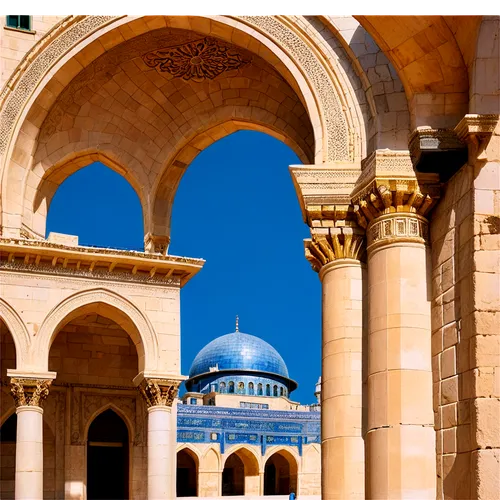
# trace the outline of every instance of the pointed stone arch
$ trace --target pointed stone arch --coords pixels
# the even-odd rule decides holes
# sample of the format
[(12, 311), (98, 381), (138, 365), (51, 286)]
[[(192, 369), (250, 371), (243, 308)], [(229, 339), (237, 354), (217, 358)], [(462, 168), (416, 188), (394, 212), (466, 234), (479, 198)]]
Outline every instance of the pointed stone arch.
[(139, 364), (139, 372), (146, 370), (153, 371), (157, 369), (158, 355), (158, 344), (157, 337), (151, 324), (145, 315), (129, 300), (113, 291), (102, 288), (79, 291), (65, 299), (51, 310), (43, 322), (33, 344), (33, 364), (39, 369), (46, 371), (48, 367), (48, 358), (51, 345), (55, 337), (62, 326), (87, 311), (96, 311), (100, 314), (113, 320), (121, 326), (129, 335), (137, 349)]
[(84, 430), (83, 435), (85, 440), (89, 439), (88, 438), (88, 433), (93, 421), (100, 415), (106, 411), (111, 410), (115, 413), (122, 419), (126, 426), (128, 430), (129, 439), (130, 441), (135, 434), (135, 427), (128, 414), (117, 405), (113, 402), (108, 402), (95, 411), (90, 415), (88, 417), (84, 423)]
[(293, 492), (297, 494), (299, 486), (298, 481), (300, 460), (298, 460), (296, 455), (289, 449), (282, 447), (273, 447), (267, 451), (263, 461), (264, 467), (264, 495), (287, 495)]

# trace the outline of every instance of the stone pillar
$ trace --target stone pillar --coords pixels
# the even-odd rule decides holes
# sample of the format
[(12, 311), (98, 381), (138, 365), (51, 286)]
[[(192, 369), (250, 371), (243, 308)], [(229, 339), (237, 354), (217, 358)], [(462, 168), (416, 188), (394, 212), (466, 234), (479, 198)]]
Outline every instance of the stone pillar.
[(322, 489), (322, 498), (330, 500), (364, 499), (364, 444), (362, 436), (362, 344), (363, 316), (362, 303), (364, 266), (358, 259), (362, 252), (363, 232), (353, 228), (343, 227), (339, 228), (312, 228), (312, 240), (306, 240), (306, 256), (319, 275), (322, 285), (322, 385), (321, 389)]
[(345, 500), (364, 499), (365, 478), (364, 469), (364, 449), (362, 436), (363, 406), (362, 364), (363, 312), (362, 301), (363, 285), (362, 244), (364, 231), (359, 228), (351, 201), (351, 193), (361, 173), (360, 164), (338, 162), (331, 165), (294, 166), (290, 169), (304, 219), (311, 229), (311, 239), (305, 241), (306, 256), (322, 281), (322, 314), (323, 318), (322, 333), (321, 434), (322, 438), (321, 455), (321, 490), (323, 500)]
[(51, 380), (43, 379), (11, 378), (11, 393), (14, 398), (16, 406), (17, 422), (15, 480), (15, 500), (38, 500), (43, 498), (43, 410), (41, 406), (48, 395)]
[(176, 478), (172, 473), (176, 459), (175, 446), (172, 431), (176, 428), (172, 426), (172, 405), (176, 397), (180, 381), (178, 380), (144, 378), (138, 387), (148, 407), (148, 440), (147, 444), (148, 452), (148, 500), (165, 500), (175, 498), (174, 494)]
[(367, 499), (392, 499), (413, 498), (421, 500), (436, 498), (436, 454), (432, 391), (430, 304), (428, 248), (428, 223), (424, 216), (434, 204), (436, 197), (435, 176), (427, 176), (428, 193), (424, 194), (415, 175), (408, 152), (375, 152), (365, 161), (363, 173), (353, 195), (353, 203), (360, 207), (358, 214), (360, 224), (367, 228), (368, 278), (368, 422), (365, 440), (367, 456)]

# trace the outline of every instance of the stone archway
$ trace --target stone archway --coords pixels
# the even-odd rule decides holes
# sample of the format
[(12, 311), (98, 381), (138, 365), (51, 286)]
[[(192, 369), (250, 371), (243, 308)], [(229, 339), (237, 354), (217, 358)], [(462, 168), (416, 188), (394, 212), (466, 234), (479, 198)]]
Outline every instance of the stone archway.
[(43, 323), (33, 345), (33, 363), (43, 370), (47, 370), (48, 356), (52, 343), (61, 327), (76, 318), (90, 311), (100, 314), (112, 320), (123, 328), (129, 335), (137, 350), (138, 360), (138, 372), (147, 369), (154, 370), (158, 361), (157, 350), (157, 338), (149, 321), (139, 309), (128, 300), (114, 292), (104, 289), (93, 289), (77, 293), (64, 300), (49, 313)]
[(194, 497), (198, 496), (198, 479), (199, 461), (197, 455), (188, 448), (183, 448), (177, 452), (177, 476), (176, 485), (177, 497)]
[(297, 462), (291, 453), (286, 450), (279, 450), (270, 455), (265, 463), (264, 476), (264, 495), (288, 495), (293, 492), (296, 494), (298, 493), (298, 469)]
[(260, 486), (259, 465), (254, 453), (243, 447), (241, 447), (228, 455), (225, 461), (222, 476), (222, 496), (259, 495)]

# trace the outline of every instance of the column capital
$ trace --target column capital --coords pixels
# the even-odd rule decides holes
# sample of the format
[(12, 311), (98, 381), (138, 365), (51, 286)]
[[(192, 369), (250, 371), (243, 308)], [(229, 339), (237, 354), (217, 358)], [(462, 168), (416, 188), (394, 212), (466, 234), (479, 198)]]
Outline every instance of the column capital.
[(51, 379), (19, 378), (11, 378), (10, 382), (11, 390), (11, 394), (14, 399), (16, 408), (23, 406), (32, 406), (41, 408), (49, 393), (49, 388), (52, 382)]
[(364, 235), (364, 231), (359, 228), (345, 227), (333, 227), (329, 228), (311, 228), (311, 239), (304, 240), (305, 252), (306, 259), (309, 261), (314, 271), (319, 272), (325, 265), (341, 259), (361, 260), (364, 255), (364, 249), (363, 245)]
[(171, 407), (176, 397), (177, 397), (178, 389), (182, 381), (177, 379), (144, 378), (138, 386), (138, 390), (145, 400), (147, 407), (162, 406), (166, 406)]
[(366, 229), (372, 221), (383, 215), (398, 213), (417, 214), (424, 218), (438, 200), (440, 191), (439, 175), (435, 174), (415, 173), (409, 151), (376, 150), (362, 162), (362, 172), (352, 193), (352, 198), (359, 225)]

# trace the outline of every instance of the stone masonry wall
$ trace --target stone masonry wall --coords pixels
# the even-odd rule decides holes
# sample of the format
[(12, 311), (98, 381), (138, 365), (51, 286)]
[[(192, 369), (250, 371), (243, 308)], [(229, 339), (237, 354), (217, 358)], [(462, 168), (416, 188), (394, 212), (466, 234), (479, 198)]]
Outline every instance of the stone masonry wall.
[(486, 499), (496, 497), (500, 488), (499, 465), (500, 431), (500, 251), (500, 175), (499, 164), (482, 162), (474, 166), (466, 165), (450, 179), (444, 190), (440, 203), (433, 214), (431, 222), (432, 264), (432, 353), (434, 381), (434, 404), (437, 451), (438, 499), (452, 498), (461, 499)]

